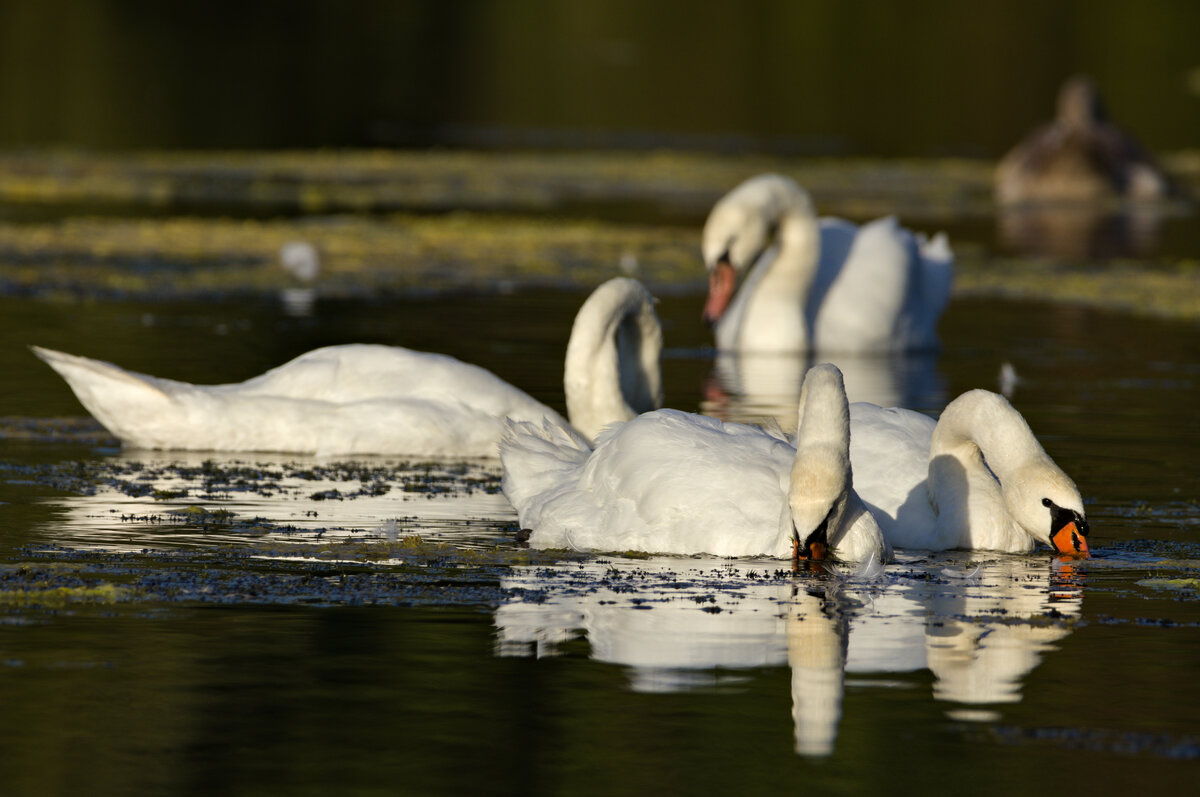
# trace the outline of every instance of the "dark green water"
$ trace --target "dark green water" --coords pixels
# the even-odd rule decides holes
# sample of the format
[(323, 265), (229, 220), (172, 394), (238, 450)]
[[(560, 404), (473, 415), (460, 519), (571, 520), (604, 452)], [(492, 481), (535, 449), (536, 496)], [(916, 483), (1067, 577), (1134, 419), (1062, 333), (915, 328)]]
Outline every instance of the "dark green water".
[[(1194, 326), (1032, 303), (959, 299), (943, 320), (944, 351), (932, 362), (859, 363), (859, 370), (915, 406), (935, 411), (965, 388), (995, 387), (1001, 362), (1011, 362), (1021, 378), (1012, 400), (1085, 495), (1096, 558), (1065, 568), (1046, 555), (905, 557), (876, 575), (779, 575), (777, 563), (684, 559), (521, 563), (511, 511), (489, 491), (312, 500), (332, 483), (349, 495), (360, 477), (279, 477), (276, 491), (203, 486), (203, 458), (116, 451), (102, 441), (52, 440), (37, 418), (82, 415), (64, 383), (22, 347), (28, 341), (109, 359), (138, 370), (197, 381), (238, 381), (317, 344), (376, 340), (447, 352), (481, 363), (561, 409), (562, 346), (581, 295), (519, 292), (507, 295), (430, 297), (374, 303), (319, 303), (312, 318), (290, 318), (272, 301), (164, 304), (0, 302), (3, 414), (34, 427), (34, 439), (0, 441), (0, 573), (7, 590), (106, 583), (138, 590), (117, 603), (6, 600), (0, 607), (0, 779), (6, 794), (153, 794), (770, 793), (804, 787), (824, 793), (924, 793), (935, 783), (969, 782), (981, 794), (1068, 790), (1177, 792), (1193, 784), (1198, 770), (1200, 509), (1200, 353)], [(712, 361), (695, 294), (663, 297), (668, 405), (691, 410), (710, 400)], [(29, 468), (51, 464), (60, 476), (76, 461), (122, 471), (124, 482), (191, 490), (185, 498), (136, 497), (104, 484), (90, 497)], [(388, 550), (380, 522), (399, 518), (399, 530), (493, 556), (486, 561)], [(258, 521), (207, 526), (164, 517), (168, 510), (197, 504)], [(724, 409), (753, 415), (757, 398), (733, 395)], [(415, 467), (383, 459), (366, 463), (407, 477)], [(495, 479), (495, 466), (480, 462), (467, 475)], [(285, 468), (280, 457), (264, 457), (255, 468)], [(361, 552), (391, 552), (374, 565)], [(210, 467), (233, 468), (233, 459), (217, 457)]]
[(0, 7), (0, 145), (106, 147), (346, 147), (377, 146), (670, 147), (726, 151), (769, 150), (811, 155), (998, 157), (1033, 125), (1048, 119), (1059, 84), (1073, 72), (1090, 72), (1107, 95), (1112, 112), (1157, 152), (1193, 147), (1200, 116), (1194, 31), (1200, 28), (1200, 8), (1187, 0), (1014, 0), (971, 9), (951, 0), (927, 0), (905, 7), (867, 0), (754, 0), (733, 6), (708, 0), (664, 0), (649, 5), (633, 0), (481, 0), (462, 4), (434, 0), (366, 0), (343, 6), (317, 0), (248, 3), (213, 0), (199, 7), (134, 0), (3, 0)]

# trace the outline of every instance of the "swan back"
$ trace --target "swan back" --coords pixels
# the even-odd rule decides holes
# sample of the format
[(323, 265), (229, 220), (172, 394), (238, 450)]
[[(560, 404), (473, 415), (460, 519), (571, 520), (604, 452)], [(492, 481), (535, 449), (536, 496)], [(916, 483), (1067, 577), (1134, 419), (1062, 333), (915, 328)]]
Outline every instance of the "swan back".
[(662, 402), (661, 359), (662, 341), (661, 326), (654, 310), (654, 299), (642, 285), (634, 279), (620, 277), (609, 280), (596, 289), (580, 309), (575, 319), (567, 349), (564, 371), (564, 388), (569, 418), (573, 426), (591, 441), (606, 426), (658, 408)]
[(969, 529), (969, 547), (1003, 550), (1032, 550), (1034, 539), (1056, 547), (1051, 538), (1056, 524), (1053, 506), (1075, 514), (1086, 533), (1085, 511), (1077, 486), (1046, 453), (1021, 414), (1001, 395), (984, 390), (972, 390), (959, 396), (946, 407), (933, 432), (930, 449), (929, 478), (930, 499), (939, 512), (938, 526)]

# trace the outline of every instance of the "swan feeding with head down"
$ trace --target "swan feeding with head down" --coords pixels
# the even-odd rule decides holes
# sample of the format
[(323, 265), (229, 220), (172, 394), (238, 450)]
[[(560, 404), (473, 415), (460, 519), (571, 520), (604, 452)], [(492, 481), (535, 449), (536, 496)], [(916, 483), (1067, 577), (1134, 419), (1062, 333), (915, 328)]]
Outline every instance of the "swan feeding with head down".
[(443, 456), (495, 456), (506, 417), (551, 425), (591, 439), (607, 426), (661, 406), (661, 329), (650, 293), (636, 280), (617, 277), (599, 286), (584, 303), (574, 320), (563, 373), (567, 407), (573, 427), (555, 411), (486, 370), (445, 355), (379, 345), (353, 344), (316, 349), (246, 382), (206, 387), (129, 372), (109, 363), (36, 347), (33, 351), (63, 377), (89, 412), (127, 446), (141, 448), (228, 451), (267, 451), (306, 454), (393, 454)]
[(936, 324), (949, 299), (954, 259), (944, 233), (928, 241), (899, 226), (894, 217), (882, 218), (860, 227), (839, 219), (817, 219), (808, 193), (787, 176), (766, 173), (743, 182), (715, 203), (703, 229), (702, 252), (711, 283), (703, 318), (714, 326), (717, 349), (745, 352), (893, 352), (937, 347)]
[(541, 548), (769, 557), (824, 558), (827, 553), (845, 560), (890, 559), (891, 552), (876, 522), (853, 489), (849, 453), (849, 414), (840, 370), (825, 363), (808, 371), (800, 395), (796, 444), (755, 427), (672, 410), (654, 411), (600, 434), (594, 448), (556, 427), (510, 421), (500, 445), (504, 492), (517, 511), (522, 528), (531, 529), (529, 543)]
[(904, 549), (983, 549), (1014, 553), (1030, 552), (1038, 542), (1048, 544), (1060, 555), (1082, 558), (1089, 557), (1088, 527), (1081, 495), (1074, 482), (1047, 454), (1020, 413), (1001, 395), (978, 389), (963, 394), (949, 403), (937, 421), (909, 410), (857, 403), (850, 406), (852, 433), (850, 452), (856, 488), (893, 547)]

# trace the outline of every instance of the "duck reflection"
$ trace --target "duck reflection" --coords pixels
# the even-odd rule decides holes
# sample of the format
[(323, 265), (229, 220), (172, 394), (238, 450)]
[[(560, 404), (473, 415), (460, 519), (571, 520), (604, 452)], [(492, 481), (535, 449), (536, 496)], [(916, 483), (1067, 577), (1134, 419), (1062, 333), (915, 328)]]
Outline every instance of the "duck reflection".
[(1083, 204), (1056, 204), (1001, 206), (997, 208), (997, 231), (1000, 244), (1005, 248), (1018, 254), (1043, 256), (1077, 261), (1151, 255), (1156, 248), (1165, 219), (1173, 210), (1162, 204), (1115, 208)]
[(595, 561), (549, 568), (519, 568), (501, 582), (511, 599), (495, 611), (498, 656), (551, 656), (567, 642), (586, 637), (592, 658), (627, 668), (631, 690), (642, 692), (669, 692), (734, 685), (752, 678), (756, 669), (787, 665), (791, 672), (792, 713), (797, 753), (821, 757), (834, 753), (847, 673), (867, 676), (928, 670), (935, 676), (932, 698), (954, 704), (949, 713), (959, 719), (991, 719), (997, 715), (984, 707), (1020, 701), (1023, 680), (1057, 642), (1069, 635), (1083, 603), (1081, 577), (1073, 566), (1031, 557), (998, 556), (965, 573), (960, 555), (913, 561), (884, 571), (768, 578), (734, 568), (688, 569), (677, 559)]
[(819, 362), (832, 362), (842, 370), (848, 401), (864, 401), (887, 407), (939, 406), (945, 402), (944, 387), (936, 366), (938, 357), (934, 352), (888, 355), (839, 355), (832, 357), (800, 353), (753, 353), (719, 352), (704, 387), (701, 412), (725, 420), (753, 423), (773, 418), (787, 431), (793, 430), (796, 422), (795, 412), (804, 375), (811, 366)]

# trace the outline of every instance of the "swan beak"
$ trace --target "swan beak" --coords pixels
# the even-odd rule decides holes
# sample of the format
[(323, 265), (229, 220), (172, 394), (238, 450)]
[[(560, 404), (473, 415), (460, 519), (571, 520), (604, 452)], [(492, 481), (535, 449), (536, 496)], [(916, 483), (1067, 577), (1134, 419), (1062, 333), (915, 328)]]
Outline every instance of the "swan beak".
[(823, 522), (816, 532), (809, 536), (803, 543), (793, 526), (793, 553), (792, 558), (793, 572), (797, 572), (801, 561), (817, 562), (829, 558), (829, 549), (828, 544), (825, 540), (825, 523)]
[(736, 272), (727, 257), (720, 259), (709, 275), (709, 292), (702, 316), (703, 320), (710, 325), (715, 325), (724, 313), (734, 294), (736, 286)]
[(1085, 534), (1087, 530), (1081, 530), (1073, 520), (1064, 525), (1052, 534), (1051, 543), (1059, 555), (1078, 559), (1091, 558)]

